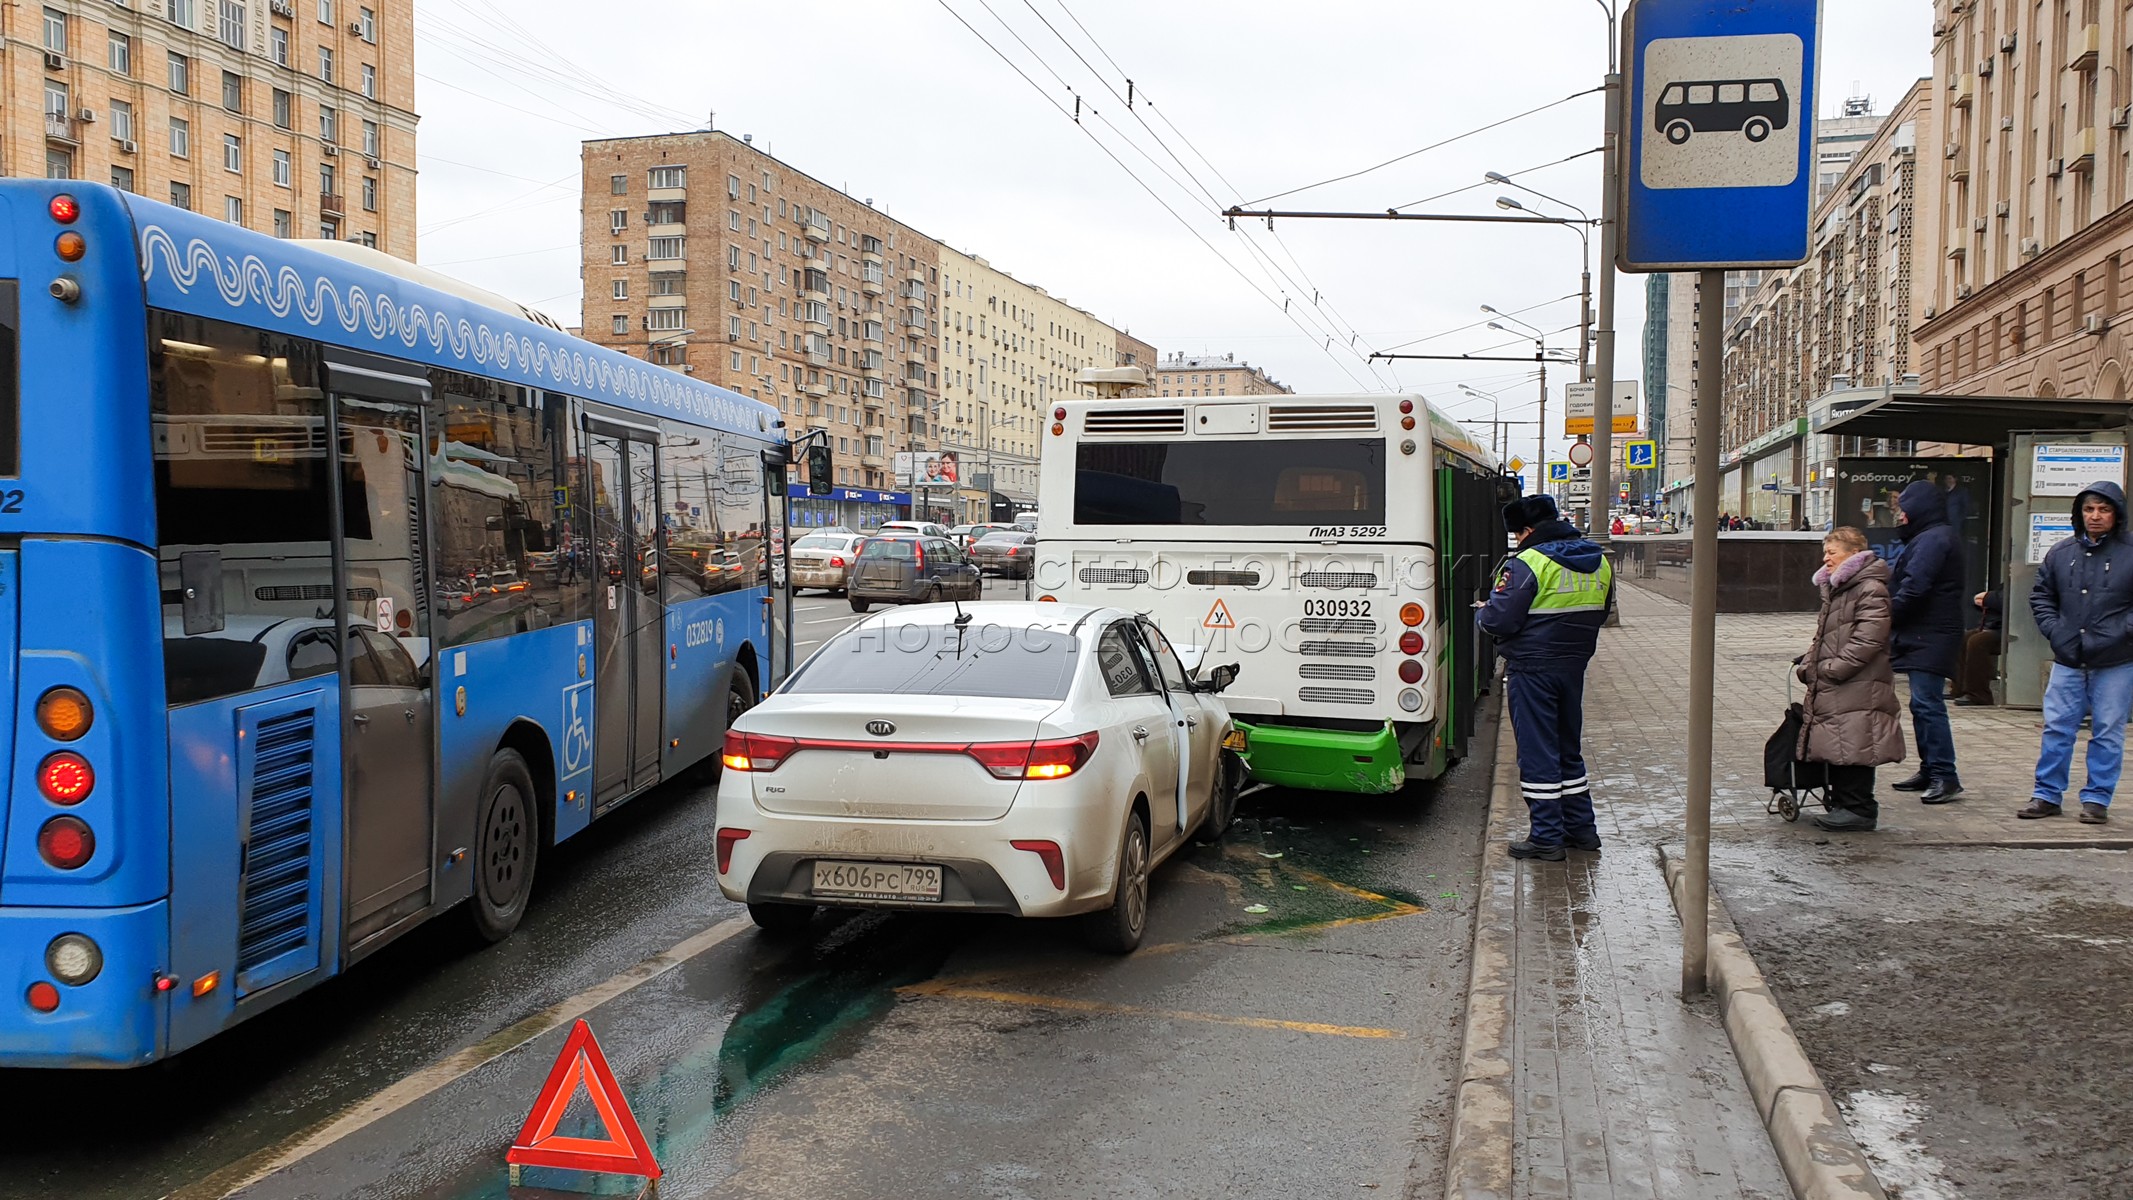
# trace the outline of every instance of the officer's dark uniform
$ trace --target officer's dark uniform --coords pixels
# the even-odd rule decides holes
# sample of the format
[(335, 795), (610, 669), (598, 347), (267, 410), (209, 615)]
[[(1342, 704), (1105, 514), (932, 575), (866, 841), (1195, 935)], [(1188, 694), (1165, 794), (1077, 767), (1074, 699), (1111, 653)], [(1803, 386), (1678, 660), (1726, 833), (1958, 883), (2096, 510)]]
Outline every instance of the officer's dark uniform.
[(1517, 742), (1521, 787), (1532, 820), (1529, 840), (1511, 845), (1514, 857), (1562, 858), (1563, 846), (1597, 850), (1599, 839), (1581, 747), (1584, 678), (1611, 600), (1613, 574), (1604, 552), (1561, 518), (1552, 497), (1537, 494), (1513, 502), (1504, 508), (1504, 520), (1511, 532), (1530, 529), (1517, 553), (1505, 561), (1492, 596), (1478, 614), (1479, 626), (1494, 638), (1506, 663), (1507, 700)]

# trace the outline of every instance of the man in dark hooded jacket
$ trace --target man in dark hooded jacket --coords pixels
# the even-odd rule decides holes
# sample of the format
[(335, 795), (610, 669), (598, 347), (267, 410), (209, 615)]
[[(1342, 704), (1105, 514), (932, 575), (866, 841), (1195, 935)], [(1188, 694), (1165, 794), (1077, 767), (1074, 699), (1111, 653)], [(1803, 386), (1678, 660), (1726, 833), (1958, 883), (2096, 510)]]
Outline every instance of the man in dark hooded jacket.
[(2091, 725), (2080, 821), (2103, 824), (2121, 771), (2125, 727), (2133, 704), (2133, 533), (2128, 533), (2125, 494), (2116, 482), (2100, 481), (2089, 486), (2074, 501), (2075, 535), (2051, 547), (2041, 565), (2029, 599), (2039, 631), (2052, 648), (2054, 659), (2044, 699), (2044, 729), (2031, 802), (2016, 814), (2023, 819), (2057, 817), (2069, 781), (2073, 746), (2084, 716)]
[(1893, 565), (1894, 580), (1891, 587), (1892, 667), (1908, 676), (1911, 712), (1920, 761), (1918, 773), (1892, 785), (1896, 790), (1922, 792), (1921, 800), (1928, 805), (1953, 802), (1963, 790), (1957, 772), (1955, 747), (1946, 707), (1947, 680), (1957, 672), (1964, 632), (1964, 557), (1960, 536), (1947, 519), (1946, 494), (1933, 482), (1921, 480), (1910, 483), (1898, 497), (1899, 535), (1905, 546)]
[(1597, 852), (1600, 842), (1581, 746), (1584, 679), (1612, 598), (1613, 574), (1604, 552), (1561, 518), (1552, 497), (1538, 494), (1514, 500), (1503, 509), (1506, 528), (1519, 537), (1519, 550), (1502, 565), (1494, 592), (1478, 614), (1478, 626), (1493, 638), (1506, 662), (1507, 701), (1516, 737), (1522, 791), (1530, 813), (1530, 837), (1508, 846), (1512, 858), (1560, 861), (1566, 847)]

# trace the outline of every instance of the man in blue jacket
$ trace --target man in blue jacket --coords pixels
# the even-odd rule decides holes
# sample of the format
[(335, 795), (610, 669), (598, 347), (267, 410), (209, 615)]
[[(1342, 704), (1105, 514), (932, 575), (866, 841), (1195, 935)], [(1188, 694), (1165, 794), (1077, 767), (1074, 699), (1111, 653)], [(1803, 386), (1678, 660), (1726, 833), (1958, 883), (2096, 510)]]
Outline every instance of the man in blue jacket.
[(2125, 728), (2133, 703), (2133, 568), (2133, 536), (2127, 530), (2125, 494), (2116, 482), (2098, 481), (2075, 498), (2075, 535), (2052, 547), (2040, 567), (2030, 598), (2037, 627), (2052, 649), (2054, 659), (2044, 699), (2044, 729), (2031, 802), (2016, 814), (2023, 819), (2057, 817), (2069, 781), (2073, 746), (2083, 717), (2090, 718), (2091, 730), (2079, 819), (2084, 823), (2104, 824), (2121, 769)]
[(1566, 847), (1597, 852), (1601, 845), (1581, 748), (1584, 678), (1612, 597), (1613, 575), (1604, 552), (1561, 518), (1552, 497), (1538, 494), (1513, 501), (1504, 508), (1505, 526), (1519, 537), (1519, 551), (1504, 562), (1493, 594), (1476, 616), (1481, 629), (1492, 637), (1506, 662), (1507, 701), (1517, 743), (1521, 788), (1531, 816), (1529, 837), (1508, 846), (1512, 858), (1563, 861)]
[(1957, 670), (1964, 633), (1964, 557), (1960, 535), (1947, 519), (1946, 494), (1932, 481), (1920, 480), (1910, 483), (1897, 498), (1899, 535), (1905, 545), (1894, 563), (1891, 590), (1892, 668), (1908, 675), (1911, 713), (1921, 766), (1915, 775), (1891, 785), (1899, 791), (1919, 791), (1925, 804), (1943, 804), (1955, 801), (1963, 790), (1957, 773), (1955, 747), (1946, 707), (1947, 683)]

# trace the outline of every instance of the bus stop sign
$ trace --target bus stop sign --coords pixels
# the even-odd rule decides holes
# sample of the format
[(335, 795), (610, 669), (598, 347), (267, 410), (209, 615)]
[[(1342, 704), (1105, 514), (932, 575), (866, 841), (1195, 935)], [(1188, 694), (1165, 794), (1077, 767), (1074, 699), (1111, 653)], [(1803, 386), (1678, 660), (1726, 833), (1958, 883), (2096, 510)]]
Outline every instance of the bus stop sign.
[(1787, 267), (1805, 261), (1817, 163), (1814, 129), (1818, 58), (1819, 0), (1634, 0), (1626, 19), (1627, 62), (1621, 127), (1626, 131), (1626, 162), (1621, 174), (1623, 226), (1617, 265), (1625, 272)]

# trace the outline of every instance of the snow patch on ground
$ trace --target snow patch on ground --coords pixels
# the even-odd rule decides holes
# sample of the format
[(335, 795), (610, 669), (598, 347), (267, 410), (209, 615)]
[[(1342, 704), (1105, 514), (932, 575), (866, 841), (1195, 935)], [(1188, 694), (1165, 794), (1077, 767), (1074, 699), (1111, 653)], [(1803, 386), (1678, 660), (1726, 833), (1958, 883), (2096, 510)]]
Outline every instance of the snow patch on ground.
[(1944, 1166), (1912, 1133), (1925, 1117), (1925, 1107), (1908, 1097), (1894, 1092), (1856, 1091), (1840, 1106), (1849, 1126), (1875, 1168), (1875, 1172), (1891, 1200), (1959, 1200), (1959, 1193), (1943, 1177)]
[(1834, 1001), (1822, 1005), (1816, 1006), (1812, 1011), (1818, 1015), (1830, 1017), (1839, 1017), (1849, 1015), (1853, 1008), (1848, 1002), (1840, 1001)]

